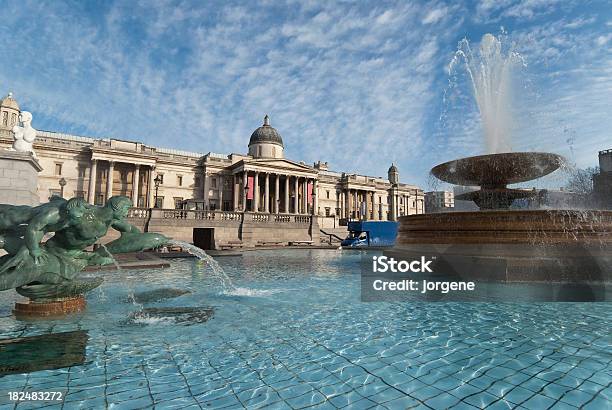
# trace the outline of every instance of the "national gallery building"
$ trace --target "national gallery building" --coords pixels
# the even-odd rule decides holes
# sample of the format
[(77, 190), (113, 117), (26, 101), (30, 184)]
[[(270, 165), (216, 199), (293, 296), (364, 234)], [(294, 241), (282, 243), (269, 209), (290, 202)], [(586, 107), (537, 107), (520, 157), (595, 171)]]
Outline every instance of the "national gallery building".
[[(132, 199), (135, 207), (146, 208), (217, 210), (239, 212), (243, 211), (276, 214), (311, 214), (315, 211), (321, 227), (336, 227), (341, 219), (394, 220), (403, 215), (424, 213), (424, 191), (415, 185), (400, 183), (398, 169), (393, 165), (389, 168), (388, 179), (330, 171), (326, 162), (318, 162), (311, 166), (284, 158), (284, 140), (266, 116), (261, 126), (254, 130), (248, 141), (248, 154), (204, 154), (150, 146), (137, 142), (114, 139), (99, 139), (39, 130), (33, 147), (43, 169), (39, 175), (40, 202), (45, 202), (53, 195), (86, 198), (88, 202), (100, 205), (113, 195), (125, 195)], [(0, 148), (9, 148), (13, 142), (12, 127), (17, 123), (20, 111), (17, 101), (10, 95), (0, 101)]]

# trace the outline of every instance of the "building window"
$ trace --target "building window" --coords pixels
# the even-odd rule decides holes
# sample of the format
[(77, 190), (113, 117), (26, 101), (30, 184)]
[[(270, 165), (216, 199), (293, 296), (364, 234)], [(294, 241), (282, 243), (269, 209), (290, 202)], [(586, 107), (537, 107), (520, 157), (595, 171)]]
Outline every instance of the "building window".
[(272, 150), (272, 155), (275, 159), (276, 157), (276, 149), (273, 145)]
[(137, 206), (140, 207), (144, 207), (145, 205), (145, 198), (144, 196), (140, 196), (138, 197)]
[(331, 215), (331, 211), (330, 207), (326, 207), (325, 210), (325, 216), (328, 217)]
[(17, 116), (14, 112), (11, 116), (11, 125), (15, 125), (17, 122)]
[(330, 197), (330, 191), (328, 190), (327, 189), (326, 194), (327, 199), (331, 198)]
[(163, 208), (163, 203), (164, 197), (162, 196), (157, 196), (155, 199), (155, 208)]
[(215, 178), (211, 178), (211, 184), (212, 188), (216, 188), (217, 186), (217, 179)]
[(261, 157), (262, 155), (262, 148), (263, 147), (259, 146), (257, 148), (258, 153), (258, 157)]
[(6, 112), (2, 112), (2, 124), (5, 126), (9, 125), (8, 124), (8, 112), (4, 111)]
[(195, 187), (199, 187), (201, 184), (201, 178), (198, 176), (197, 175), (194, 179), (194, 185)]
[(62, 163), (56, 163), (55, 166), (55, 175), (62, 175)]
[(230, 201), (225, 201), (224, 199), (223, 204), (223, 211), (232, 211), (231, 206), (231, 205)]
[(85, 191), (79, 190), (75, 191), (74, 192), (74, 197), (78, 198), (85, 199)]
[(98, 194), (95, 198), (95, 205), (99, 205), (100, 206), (104, 205), (104, 194)]
[(177, 184), (178, 186), (182, 186), (183, 184), (183, 177), (182, 175), (178, 175), (177, 178)]
[(177, 209), (182, 209), (183, 205), (183, 198), (181, 197), (174, 197), (174, 208)]

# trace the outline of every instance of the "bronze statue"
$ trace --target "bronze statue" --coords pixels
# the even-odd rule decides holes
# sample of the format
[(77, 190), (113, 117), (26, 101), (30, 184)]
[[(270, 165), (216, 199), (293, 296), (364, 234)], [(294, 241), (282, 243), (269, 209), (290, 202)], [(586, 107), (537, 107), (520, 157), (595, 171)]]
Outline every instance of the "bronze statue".
[[(93, 206), (79, 198), (73, 198), (67, 201), (61, 198), (52, 198), (49, 203), (35, 207), (4, 205), (0, 205), (0, 247), (8, 253), (0, 258), (0, 291), (32, 284), (52, 285), (65, 288), (68, 282), (74, 281), (79, 273), (88, 265), (106, 265), (114, 262), (111, 253), (135, 252), (162, 246), (169, 239), (158, 233), (141, 233), (139, 229), (125, 221), (132, 201), (123, 195), (110, 198), (104, 207)], [(120, 238), (93, 252), (84, 250), (96, 243), (105, 235), (110, 227), (122, 233)], [(48, 241), (42, 242), (46, 233), (55, 233)]]

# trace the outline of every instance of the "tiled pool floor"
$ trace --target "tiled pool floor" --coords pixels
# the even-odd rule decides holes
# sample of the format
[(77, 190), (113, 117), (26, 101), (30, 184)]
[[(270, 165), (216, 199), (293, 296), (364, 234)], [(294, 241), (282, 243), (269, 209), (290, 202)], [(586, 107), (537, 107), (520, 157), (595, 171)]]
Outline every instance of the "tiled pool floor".
[[(90, 294), (88, 311), (84, 315), (60, 321), (25, 323), (11, 317), (12, 296), (0, 302), (2, 339), (75, 330), (86, 330), (89, 336), (84, 365), (0, 377), (0, 408), (37, 408), (174, 408), (367, 409), (442, 408), (609, 409), (612, 397), (611, 309), (609, 304), (365, 303), (359, 301), (359, 254), (314, 250), (310, 251), (255, 252), (220, 261), (239, 289), (231, 295), (222, 294), (206, 269), (189, 260), (175, 261), (170, 272), (152, 271), (108, 273), (103, 289)], [(141, 307), (128, 302), (128, 293), (166, 287), (188, 289), (191, 293), (157, 302), (146, 303), (146, 307), (213, 307), (214, 316), (202, 323), (154, 317), (135, 321), (129, 315)], [(65, 402), (8, 402), (8, 391), (64, 391)]]

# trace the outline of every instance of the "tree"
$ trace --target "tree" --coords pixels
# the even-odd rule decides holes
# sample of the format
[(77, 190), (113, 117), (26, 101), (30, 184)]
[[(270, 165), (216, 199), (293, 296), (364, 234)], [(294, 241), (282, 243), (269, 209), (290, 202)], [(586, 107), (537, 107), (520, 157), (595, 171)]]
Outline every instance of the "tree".
[(589, 167), (585, 169), (576, 168), (570, 171), (569, 174), (568, 181), (565, 187), (566, 190), (574, 193), (583, 195), (589, 198), (593, 193), (593, 176), (599, 173), (599, 167)]

